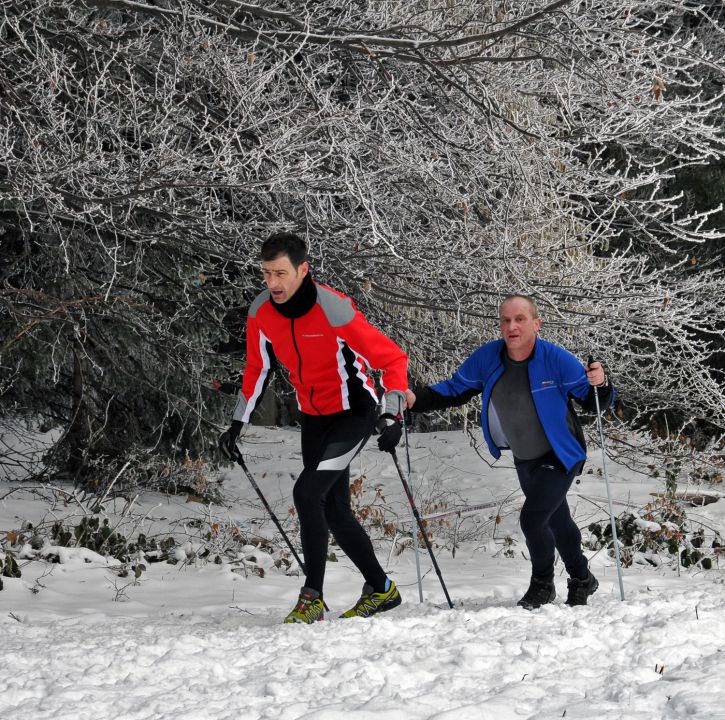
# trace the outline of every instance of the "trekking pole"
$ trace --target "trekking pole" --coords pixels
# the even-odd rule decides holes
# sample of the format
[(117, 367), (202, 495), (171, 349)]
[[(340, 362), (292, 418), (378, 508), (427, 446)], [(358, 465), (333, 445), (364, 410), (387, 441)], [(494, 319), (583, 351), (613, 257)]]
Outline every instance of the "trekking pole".
[(277, 518), (248, 468), (239, 449), (236, 448), (235, 459), (244, 472), (253, 488), (273, 522), (282, 536), (284, 540), (303, 573), (306, 573), (305, 567), (303, 563)]
[[(414, 548), (416, 567), (417, 581), (419, 593), (419, 603), (423, 603), (424, 599), (423, 597), (422, 578), (420, 560), (420, 552), (419, 543), (415, 542), (414, 544)], [(407, 431), (407, 424), (404, 422), (403, 426), (405, 435), (406, 456), (407, 466), (407, 474), (409, 480), (411, 476), (411, 469), (409, 447)], [(413, 520), (413, 527), (415, 524), (415, 517), (411, 507), (411, 516)]]
[[(602, 454), (602, 465), (607, 493), (609, 510), (613, 541), (615, 552), (615, 558), (619, 584), (621, 601), (625, 600), (618, 539), (617, 534), (609, 481), (606, 460), (606, 454), (602, 423), (601, 412), (598, 393), (598, 388), (594, 385), (594, 393), (596, 406), (597, 420), (597, 424)], [(588, 359), (587, 368), (595, 361), (591, 354)]]
[(432, 561), (434, 568), (439, 579), (450, 609), (454, 607), (449, 595), (439, 567), (434, 555), (432, 548), (421, 519), (413, 499), (409, 485), (405, 478), (395, 450), (391, 450), (391, 454), (415, 518)]
[[(238, 447), (235, 446), (235, 459), (244, 472), (270, 517), (277, 528), (302, 571), (306, 574), (305, 566), (288, 537), (275, 514), (271, 508), (262, 492), (248, 468)], [(323, 605), (325, 610), (329, 612), (329, 608), (323, 599)]]

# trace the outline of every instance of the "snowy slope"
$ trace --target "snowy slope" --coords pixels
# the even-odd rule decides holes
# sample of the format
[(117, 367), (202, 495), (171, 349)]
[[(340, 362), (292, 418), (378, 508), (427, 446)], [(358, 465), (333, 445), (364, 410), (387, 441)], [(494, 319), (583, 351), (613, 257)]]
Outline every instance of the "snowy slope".
[[(328, 565), (325, 596), (331, 611), (328, 620), (311, 627), (279, 624), (293, 604), (302, 579), (269, 565), (263, 579), (237, 566), (200, 561), (150, 564), (138, 581), (117, 576), (117, 563), (86, 553), (68, 551), (60, 564), (21, 560), (22, 579), (6, 578), (0, 597), (4, 651), (0, 663), (0, 716), (17, 720), (50, 718), (205, 719), (325, 719), (560, 718), (725, 718), (725, 590), (723, 570), (701, 571), (639, 565), (624, 570), (625, 601), (621, 603), (615, 565), (603, 552), (592, 553), (591, 565), (602, 585), (587, 607), (565, 607), (565, 576), (556, 578), (560, 596), (554, 604), (529, 613), (514, 605), (528, 582), (528, 564), (516, 523), (520, 498), (510, 461), (503, 459), (494, 470), (485, 466), (460, 432), (410, 436), (413, 480), (421, 507), (432, 497), (454, 505), (498, 502), (459, 521), (457, 553), (451, 554), (452, 525), (440, 533), (437, 557), (455, 608), (450, 611), (428, 557), (422, 554), (424, 602), (419, 603), (413, 550), (393, 553), (391, 539), (378, 539), (379, 556), (403, 592), (404, 605), (372, 620), (336, 620), (357, 597), (362, 582), (344, 557)], [(224, 484), (228, 507), (211, 507), (158, 496), (139, 498), (135, 510), (145, 515), (144, 532), (197, 519), (242, 524), (272, 538), (272, 524), (251, 525), (262, 513), (242, 473), (229, 469)], [(249, 463), (274, 508), (296, 536), (287, 515), (294, 476), (300, 464), (297, 432), (260, 428), (246, 445)], [(408, 519), (394, 465), (371, 445), (354, 464), (353, 477), (364, 472), (367, 486), (381, 485), (386, 518)], [(606, 492), (595, 452), (590, 460), (593, 469), (572, 492), (571, 503), (582, 526), (606, 516)], [(617, 510), (647, 502), (661, 486), (651, 479), (610, 464), (610, 473)], [(38, 523), (46, 511), (26, 493), (12, 493), (0, 508), (0, 532), (19, 527), (23, 519)], [(706, 524), (722, 528), (722, 500), (696, 511)]]

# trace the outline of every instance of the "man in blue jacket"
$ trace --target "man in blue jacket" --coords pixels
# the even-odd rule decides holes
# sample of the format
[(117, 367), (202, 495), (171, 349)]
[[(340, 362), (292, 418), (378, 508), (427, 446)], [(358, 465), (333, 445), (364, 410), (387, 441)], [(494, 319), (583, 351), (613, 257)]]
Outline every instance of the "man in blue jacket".
[(571, 515), (566, 496), (574, 478), (580, 474), (587, 455), (583, 433), (569, 401), (572, 397), (585, 409), (594, 411), (596, 404), (594, 393), (598, 391), (601, 408), (612, 403), (614, 392), (600, 363), (592, 362), (587, 369), (567, 350), (538, 338), (541, 322), (535, 301), (526, 295), (510, 295), (505, 298), (499, 309), (502, 338), (479, 347), (448, 380), (407, 393), (408, 408), (417, 413), (463, 404), (476, 395), (482, 394), (482, 426), (484, 436), (493, 457), (500, 458), (502, 448), (511, 450), (525, 500), (520, 515), (520, 522), (532, 562), (532, 574), (529, 588), (517, 604), (531, 610), (555, 599), (554, 571), (555, 551), (559, 553), (569, 576), (567, 605), (585, 605), (599, 583), (590, 571), (581, 546), (581, 534)]

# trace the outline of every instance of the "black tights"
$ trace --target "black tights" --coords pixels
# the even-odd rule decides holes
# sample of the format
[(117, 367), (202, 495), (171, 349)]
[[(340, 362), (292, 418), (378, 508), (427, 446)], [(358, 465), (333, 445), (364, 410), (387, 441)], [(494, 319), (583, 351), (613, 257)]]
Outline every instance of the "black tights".
[(581, 547), (582, 536), (571, 515), (566, 496), (573, 480), (580, 468), (576, 467), (568, 473), (552, 452), (543, 457), (527, 461), (516, 460), (515, 463), (521, 487), (526, 498), (520, 514), (520, 522), (532, 563), (532, 576), (545, 581), (553, 581), (555, 552), (557, 550), (570, 577), (583, 578), (587, 576), (588, 564)]
[(306, 574), (305, 585), (322, 593), (328, 549), (328, 531), (332, 533), (339, 546), (360, 571), (364, 578), (377, 592), (383, 592), (387, 577), (376, 557), (369, 537), (352, 513), (349, 492), (349, 464), (371, 436), (375, 418), (375, 406), (361, 410), (350, 410), (326, 416), (314, 416), (303, 414), (301, 419), (302, 435), (301, 439), (304, 468), (294, 487), (293, 496), (299, 519)]

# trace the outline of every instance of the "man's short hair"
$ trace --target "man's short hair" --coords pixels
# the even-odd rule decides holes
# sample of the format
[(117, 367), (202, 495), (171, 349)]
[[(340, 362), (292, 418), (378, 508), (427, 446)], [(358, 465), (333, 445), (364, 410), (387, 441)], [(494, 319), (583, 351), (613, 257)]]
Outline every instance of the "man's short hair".
[(269, 236), (262, 244), (260, 253), (262, 261), (271, 261), (276, 259), (283, 255), (287, 255), (292, 265), (296, 269), (307, 260), (307, 247), (305, 241), (293, 232), (277, 232)]
[(499, 306), (499, 314), (500, 316), (501, 307), (509, 300), (519, 298), (525, 300), (530, 306), (532, 312), (532, 316), (535, 320), (540, 317), (539, 310), (535, 299), (531, 296), (523, 294), (509, 294), (504, 297)]

